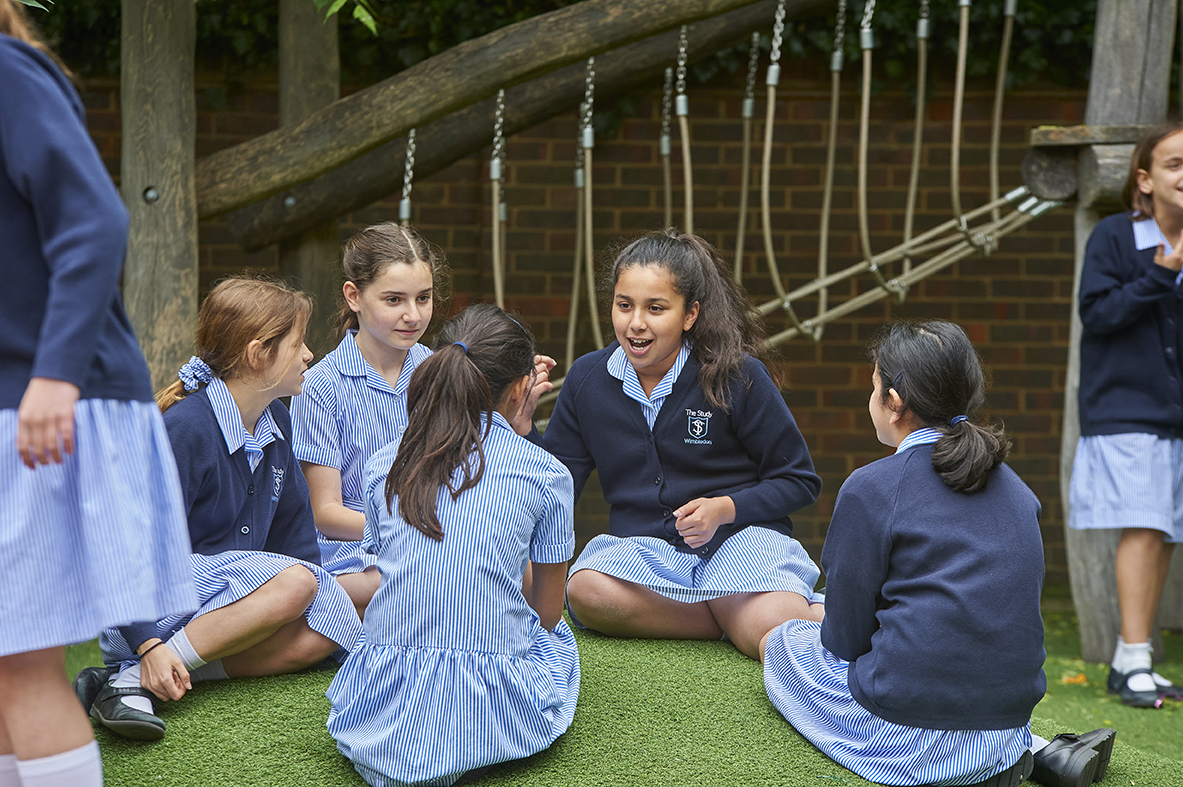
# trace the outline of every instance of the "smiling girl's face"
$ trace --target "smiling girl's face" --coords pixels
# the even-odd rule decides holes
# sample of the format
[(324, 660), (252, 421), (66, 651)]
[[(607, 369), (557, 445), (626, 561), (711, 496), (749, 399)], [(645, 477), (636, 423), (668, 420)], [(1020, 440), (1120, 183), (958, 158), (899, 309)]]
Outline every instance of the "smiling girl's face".
[(1177, 131), (1161, 139), (1154, 148), (1151, 154), (1151, 163), (1149, 171), (1140, 169), (1137, 172), (1137, 187), (1144, 194), (1150, 196), (1153, 201), (1156, 219), (1163, 220), (1167, 213), (1174, 213), (1176, 217), (1183, 216), (1183, 132)]
[(344, 294), (349, 307), (358, 315), (359, 329), (357, 339), (364, 352), (368, 347), (383, 354), (395, 352), (404, 354), (420, 340), (430, 323), (433, 311), (433, 284), (431, 267), (427, 263), (418, 261), (411, 263), (391, 263), (362, 291), (350, 281), (344, 285)]
[(612, 309), (612, 320), (616, 338), (636, 372), (645, 392), (649, 395), (673, 365), (682, 344), (683, 333), (693, 326), (699, 314), (699, 305), (697, 301), (687, 308), (684, 297), (675, 290), (673, 276), (661, 265), (632, 265), (620, 271), (615, 285)]

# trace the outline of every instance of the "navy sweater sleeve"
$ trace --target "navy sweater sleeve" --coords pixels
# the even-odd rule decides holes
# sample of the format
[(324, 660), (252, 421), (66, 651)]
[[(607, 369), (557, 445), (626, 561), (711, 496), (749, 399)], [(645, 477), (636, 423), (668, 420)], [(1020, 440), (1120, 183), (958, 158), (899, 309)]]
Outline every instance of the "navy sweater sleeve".
[(1142, 317), (1153, 304), (1172, 294), (1177, 273), (1152, 262), (1155, 249), (1137, 251), (1134, 246), (1128, 214), (1116, 214), (1100, 223), (1088, 240), (1081, 275), (1079, 312), (1084, 328), (1094, 333), (1109, 333), (1126, 328)]
[[(31, 375), (66, 381), (84, 388), (103, 332), (95, 328), (105, 324), (112, 300), (117, 297), (119, 278), (126, 249), (128, 221), (124, 207), (86, 129), (81, 104), (64, 77), (39, 54), (5, 36), (0, 36), (0, 86), (0, 148), (5, 176), (22, 198), (32, 207), (40, 248), (49, 272), (49, 287)], [(5, 238), (6, 247), (21, 246), (23, 239)]]
[[(265, 550), (320, 565), (320, 551), (316, 539), (316, 531), (307, 484), (290, 443), (276, 446), (276, 453), (286, 457), (282, 487), (268, 534)], [(281, 431), (290, 441), (291, 431), (290, 414), (280, 402), (273, 402), (270, 406), (272, 417)]]
[(573, 478), (574, 488), (574, 500), (578, 501), (584, 486), (596, 466), (594, 458), (583, 437), (576, 412), (576, 401), (581, 387), (588, 378), (588, 371), (598, 361), (602, 364), (604, 355), (600, 352), (583, 356), (573, 364), (566, 377), (540, 445), (557, 458), (565, 465)]
[(824, 544), (821, 563), (826, 579), (826, 615), (822, 622), (821, 641), (825, 648), (844, 660), (852, 662), (871, 651), (871, 639), (879, 627), (877, 613), (882, 604), (881, 590), (887, 578), (891, 547), (890, 518), (895, 496), (894, 486), (876, 482), (876, 477), (861, 468), (851, 475), (840, 489)]
[(816, 473), (804, 439), (780, 393), (763, 364), (750, 357), (747, 361), (748, 389), (743, 395), (733, 397), (736, 411), (732, 418), (737, 438), (758, 468), (758, 483), (748, 488), (728, 493), (736, 508), (735, 526), (741, 526), (774, 521), (813, 503), (821, 490), (821, 479)]

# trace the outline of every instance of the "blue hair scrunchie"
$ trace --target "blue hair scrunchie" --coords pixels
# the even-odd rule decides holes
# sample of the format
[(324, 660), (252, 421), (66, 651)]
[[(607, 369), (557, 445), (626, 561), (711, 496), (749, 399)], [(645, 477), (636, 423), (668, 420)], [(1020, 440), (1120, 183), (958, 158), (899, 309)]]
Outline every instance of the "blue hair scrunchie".
[(455, 341), (453, 344), (461, 347), (466, 356), (468, 353), (468, 349), (467, 345), (463, 342), (459, 341)]
[(186, 393), (192, 393), (198, 390), (200, 385), (210, 383), (214, 377), (210, 366), (197, 356), (191, 356), (188, 362), (183, 365), (178, 372), (178, 377), (182, 382)]
[(960, 422), (969, 420), (966, 415), (959, 415), (952, 418), (950, 422), (951, 426), (957, 426)]

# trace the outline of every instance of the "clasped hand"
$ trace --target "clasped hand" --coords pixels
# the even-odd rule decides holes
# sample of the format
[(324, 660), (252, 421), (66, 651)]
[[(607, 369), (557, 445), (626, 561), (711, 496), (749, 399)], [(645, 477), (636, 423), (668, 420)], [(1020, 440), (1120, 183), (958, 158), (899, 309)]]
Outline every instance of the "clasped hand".
[(677, 518), (676, 528), (688, 546), (696, 549), (710, 542), (719, 526), (735, 522), (735, 508), (733, 500), (728, 496), (713, 498), (697, 498), (676, 509), (672, 514)]

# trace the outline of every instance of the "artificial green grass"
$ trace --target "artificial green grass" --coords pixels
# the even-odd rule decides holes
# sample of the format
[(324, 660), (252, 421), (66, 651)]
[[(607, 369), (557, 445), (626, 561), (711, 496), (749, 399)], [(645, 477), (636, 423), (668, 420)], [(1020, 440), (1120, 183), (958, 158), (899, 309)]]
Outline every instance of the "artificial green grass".
[[(526, 760), (497, 766), (478, 782), (482, 786), (543, 785), (562, 787), (653, 785), (780, 785), (816, 787), (870, 784), (829, 760), (793, 730), (770, 704), (764, 691), (761, 668), (726, 643), (612, 639), (579, 631), (582, 678), (579, 703), (572, 728), (548, 750)], [(107, 787), (298, 785), (364, 786), (323, 727), (329, 705), (323, 694), (333, 674), (324, 670), (296, 675), (199, 684), (181, 703), (162, 709), (169, 731), (162, 742), (147, 744), (128, 741), (95, 727), (103, 754)], [(1060, 731), (1112, 726), (1120, 731), (1105, 785), (1183, 787), (1183, 747), (1179, 704), (1155, 711), (1126, 708), (1105, 696), (1104, 669), (1072, 660), (1079, 648), (1072, 639), (1074, 616), (1062, 613), (1048, 615), (1049, 697), (1035, 710), (1034, 731), (1048, 738)], [(1182, 638), (1174, 638), (1161, 671), (1173, 678), (1183, 678)], [(67, 658), (71, 671), (99, 661), (95, 644), (71, 647)], [(1065, 684), (1060, 681), (1064, 669), (1086, 673), (1088, 685)]]

